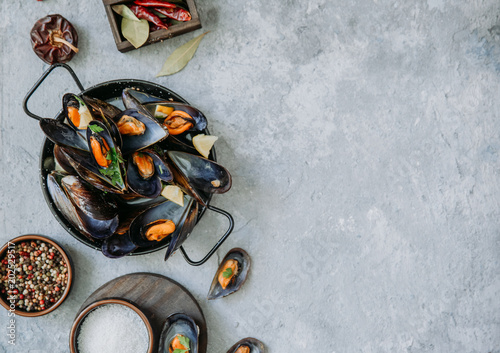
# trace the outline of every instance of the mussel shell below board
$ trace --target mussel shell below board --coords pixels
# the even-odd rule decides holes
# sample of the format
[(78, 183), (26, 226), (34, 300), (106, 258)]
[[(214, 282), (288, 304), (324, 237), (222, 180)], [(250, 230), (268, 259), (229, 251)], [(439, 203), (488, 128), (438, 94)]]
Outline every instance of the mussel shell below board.
[[(121, 96), (123, 89), (133, 87), (138, 90), (168, 100), (170, 99), (188, 104), (190, 104), (180, 96), (167, 88), (154, 83), (141, 80), (129, 80), (117, 80), (109, 81), (95, 85), (85, 90), (81, 94), (97, 98), (112, 104), (120, 109), (124, 110)], [(100, 251), (103, 242), (99, 240), (91, 240), (83, 234), (68, 221), (57, 208), (50, 196), (47, 185), (47, 176), (54, 168), (54, 157), (53, 153), (54, 143), (46, 138), (42, 146), (40, 154), (40, 182), (46, 203), (53, 214), (62, 227), (75, 238), (86, 245)], [(140, 255), (154, 252), (166, 248), (169, 244), (167, 243), (148, 248), (138, 248), (129, 255)], [(60, 122), (64, 121), (64, 115), (61, 109), (54, 119)], [(200, 205), (199, 209), (198, 222), (206, 210), (206, 206)], [(216, 162), (216, 156), (215, 149), (213, 147), (210, 158)], [(206, 204), (210, 203), (212, 195), (204, 195), (206, 198)], [(201, 132), (210, 136), (208, 128)]]

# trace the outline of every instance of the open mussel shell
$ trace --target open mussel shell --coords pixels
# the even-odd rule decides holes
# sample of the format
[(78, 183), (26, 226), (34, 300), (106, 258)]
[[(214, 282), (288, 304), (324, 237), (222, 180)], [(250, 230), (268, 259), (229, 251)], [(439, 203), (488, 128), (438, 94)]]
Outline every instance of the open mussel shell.
[[(158, 154), (151, 150), (146, 150), (144, 151), (136, 152), (128, 157), (127, 177), (127, 183), (130, 190), (140, 196), (148, 198), (155, 198), (159, 196), (162, 190), (162, 181), (169, 182), (173, 180), (173, 176), (165, 162), (162, 160)], [(142, 173), (139, 166), (136, 162), (136, 157), (146, 159), (145, 168), (151, 167), (152, 174), (150, 175)]]
[[(246, 251), (240, 248), (234, 248), (228, 252), (220, 264), (212, 282), (207, 298), (210, 300), (224, 297), (238, 291), (246, 280), (251, 263), (251, 260)], [(225, 265), (228, 260), (233, 260), (237, 261), (238, 265), (237, 271), (225, 289), (224, 289), (219, 282), (219, 276), (225, 269)]]
[(63, 105), (64, 116), (66, 117), (67, 123), (75, 129), (79, 133), (85, 136), (86, 130), (88, 125), (94, 118), (89, 108), (83, 99), (72, 93), (66, 93), (63, 97), (62, 101)]
[(91, 158), (101, 177), (109, 184), (113, 185), (115, 189), (121, 192), (125, 191), (126, 187), (123, 175), (125, 169), (120, 148), (117, 145), (110, 132), (104, 123), (95, 120), (90, 122), (87, 131), (87, 142), (89, 147)]
[(197, 202), (193, 202), (189, 210), (186, 215), (180, 231), (173, 235), (170, 242), (165, 255), (164, 260), (166, 261), (183, 243), (189, 236), (194, 228), (196, 224), (198, 217), (198, 213), (199, 205)]
[(174, 181), (182, 187), (186, 193), (196, 198), (198, 202), (205, 204), (206, 197), (199, 192), (209, 194), (219, 194), (227, 192), (231, 188), (232, 180), (230, 173), (221, 165), (211, 160), (195, 155), (184, 152), (174, 151), (169, 151), (167, 154), (173, 168), (171, 168), (174, 174)]
[(123, 194), (125, 190), (112, 185), (108, 178), (102, 174), (97, 166), (93, 163), (92, 158), (89, 152), (82, 151), (67, 147), (56, 146), (54, 148), (54, 156), (63, 169), (69, 172), (68, 165), (83, 179), (90, 184), (100, 190), (108, 193)]
[[(194, 202), (192, 198), (185, 197), (184, 202), (184, 206), (182, 207), (170, 201), (166, 201), (158, 205), (156, 205), (146, 210), (137, 216), (132, 222), (130, 226), (130, 237), (133, 243), (140, 247), (145, 247), (160, 246), (169, 242), (180, 232), (193, 202)], [(146, 233), (150, 227), (160, 220), (171, 220), (175, 225), (175, 229), (176, 230), (159, 241), (146, 239)]]
[(190, 343), (189, 346), (189, 353), (198, 353), (199, 333), (199, 327), (192, 318), (185, 314), (181, 313), (176, 313), (167, 318), (163, 326), (159, 343), (159, 353), (169, 353), (169, 347), (171, 343), (178, 334), (188, 338)]
[(118, 208), (116, 203), (84, 182), (78, 176), (60, 174), (62, 173), (52, 172), (48, 177), (48, 186), (49, 192), (58, 209), (66, 218), (74, 226), (85, 234), (97, 239), (103, 239), (112, 235), (118, 226)]
[(47, 138), (53, 142), (58, 145), (65, 146), (81, 150), (89, 151), (89, 148), (86, 139), (80, 134), (74, 130), (74, 128), (60, 121), (53, 119), (46, 118), (42, 118), (39, 122), (41, 128)]
[(148, 147), (165, 139), (168, 135), (168, 131), (164, 128), (156, 121), (151, 117), (134, 109), (128, 109), (116, 115), (114, 119), (115, 123), (119, 121), (125, 115), (133, 118), (144, 124), (145, 128), (144, 133), (137, 135), (128, 135), (122, 134), (122, 151), (124, 155), (147, 148)]
[(137, 246), (131, 240), (128, 232), (122, 234), (116, 233), (105, 239), (102, 244), (101, 250), (104, 255), (109, 258), (120, 258), (129, 254), (136, 250)]
[(190, 130), (202, 131), (207, 128), (207, 119), (203, 113), (197, 109), (187, 104), (172, 101), (168, 101), (162, 100), (164, 101), (158, 101), (151, 103), (144, 104), (145, 107), (150, 111), (153, 116), (158, 105), (171, 108), (175, 111), (183, 111), (191, 116), (195, 123)]
[(57, 209), (62, 215), (72, 226), (83, 234), (92, 241), (94, 240), (90, 234), (82, 224), (75, 207), (66, 194), (60, 184), (62, 178), (67, 175), (54, 171), (52, 171), (47, 177), (47, 185), (48, 191)]
[[(237, 353), (240, 348), (240, 352), (243, 351), (248, 351), (248, 353), (266, 353), (267, 351), (263, 343), (260, 341), (256, 339), (251, 337), (247, 337), (247, 338), (242, 339), (232, 346), (227, 352), (228, 353)], [(244, 348), (247, 347), (247, 349)]]

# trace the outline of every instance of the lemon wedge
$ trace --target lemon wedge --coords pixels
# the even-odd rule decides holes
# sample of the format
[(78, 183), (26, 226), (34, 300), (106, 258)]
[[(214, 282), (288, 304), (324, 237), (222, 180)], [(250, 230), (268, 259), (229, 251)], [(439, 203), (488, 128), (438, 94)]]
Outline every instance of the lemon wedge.
[(177, 204), (182, 207), (183, 207), (184, 203), (184, 196), (182, 191), (178, 186), (172, 185), (168, 185), (166, 186), (165, 186), (161, 193), (162, 196), (171, 201)]
[(174, 111), (174, 108), (165, 106), (158, 105), (156, 106), (155, 115), (153, 116), (161, 118), (165, 118), (171, 113)]
[(208, 158), (210, 151), (218, 137), (217, 136), (213, 136), (202, 134), (200, 134), (193, 137), (192, 141), (195, 148), (200, 154), (206, 158)]

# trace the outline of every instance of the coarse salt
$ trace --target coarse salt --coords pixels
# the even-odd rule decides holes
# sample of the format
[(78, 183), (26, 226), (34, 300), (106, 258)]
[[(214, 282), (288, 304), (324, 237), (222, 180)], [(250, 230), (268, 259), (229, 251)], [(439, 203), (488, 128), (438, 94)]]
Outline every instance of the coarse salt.
[(147, 329), (141, 317), (132, 309), (120, 304), (105, 304), (91, 311), (85, 318), (81, 324), (77, 341), (78, 353), (138, 353), (147, 352), (149, 345), (149, 338)]

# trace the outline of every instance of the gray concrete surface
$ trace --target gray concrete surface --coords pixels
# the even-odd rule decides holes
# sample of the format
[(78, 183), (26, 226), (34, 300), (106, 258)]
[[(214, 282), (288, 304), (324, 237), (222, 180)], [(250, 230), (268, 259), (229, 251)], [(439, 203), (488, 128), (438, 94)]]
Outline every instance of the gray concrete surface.
[[(0, 242), (21, 234), (38, 233), (52, 236), (69, 250), (77, 267), (73, 293), (53, 314), (35, 319), (18, 318), (16, 347), (6, 343), (7, 311), (0, 311), (0, 352), (66, 352), (69, 330), (80, 305), (98, 286), (122, 274), (147, 270), (169, 276), (186, 286), (200, 302), (209, 326), (209, 353), (225, 352), (236, 341), (249, 335), (261, 339), (272, 353), (301, 352), (500, 352), (500, 212), (499, 208), (500, 144), (500, 6), (496, 0), (451, 1), (447, 0), (257, 1), (197, 1), (204, 29), (126, 54), (117, 52), (101, 0), (0, 1)], [(219, 161), (231, 171), (235, 182), (230, 193), (214, 198), (214, 204), (230, 211), (236, 219), (235, 231), (214, 258), (200, 268), (190, 267), (179, 253), (163, 264), (163, 252), (113, 261), (75, 241), (55, 220), (44, 202), (38, 179), (39, 152), (44, 137), (36, 122), (22, 113), (22, 97), (47, 67), (30, 48), (29, 32), (35, 20), (50, 13), (60, 13), (74, 23), (80, 35), (80, 51), (70, 63), (86, 87), (111, 79), (134, 78), (154, 81), (179, 93), (208, 116), (212, 133), (221, 137), (216, 144)], [(218, 261), (234, 246), (245, 248), (254, 259), (250, 278), (240, 292), (222, 300), (208, 302), (205, 298)], [(57, 114), (63, 92), (77, 90), (67, 74), (61, 71), (52, 76), (32, 100), (31, 109), (49, 118)], [(205, 30), (210, 30), (193, 59), (183, 71), (171, 77), (154, 78), (171, 51)], [(206, 216), (186, 244), (193, 257), (199, 257), (211, 246), (226, 223), (222, 219)]]

